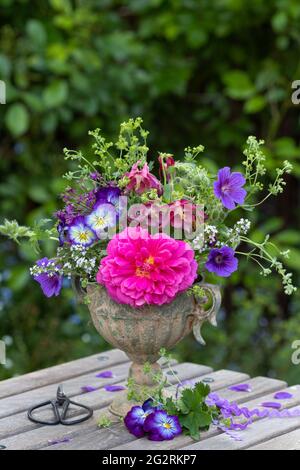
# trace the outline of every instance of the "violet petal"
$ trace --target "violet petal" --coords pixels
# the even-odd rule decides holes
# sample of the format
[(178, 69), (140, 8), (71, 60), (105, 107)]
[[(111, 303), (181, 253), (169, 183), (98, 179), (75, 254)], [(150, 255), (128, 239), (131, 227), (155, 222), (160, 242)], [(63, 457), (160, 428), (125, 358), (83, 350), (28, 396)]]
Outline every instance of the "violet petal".
[(49, 446), (58, 444), (70, 442), (72, 440), (69, 438), (65, 437), (65, 438), (50, 440), (48, 440), (48, 444)]
[(229, 390), (239, 392), (251, 392), (251, 388), (249, 384), (237, 384), (239, 385), (235, 385), (228, 388)]
[(289, 399), (293, 397), (293, 395), (291, 393), (287, 392), (278, 392), (274, 395), (274, 399), (281, 400)]
[(113, 378), (114, 376), (112, 372), (112, 371), (107, 370), (109, 371), (104, 371), (97, 374), (96, 375), (95, 377), (100, 378)]
[(277, 402), (263, 402), (265, 403), (261, 403), (261, 406), (266, 408), (270, 408), (279, 409), (281, 408), (281, 404)]
[(111, 392), (115, 392), (119, 391), (124, 390), (127, 388), (121, 385), (108, 385), (104, 387), (105, 390)]
[(82, 392), (87, 393), (92, 392), (97, 390), (97, 388), (92, 386), (86, 385), (88, 386), (82, 386), (81, 388)]

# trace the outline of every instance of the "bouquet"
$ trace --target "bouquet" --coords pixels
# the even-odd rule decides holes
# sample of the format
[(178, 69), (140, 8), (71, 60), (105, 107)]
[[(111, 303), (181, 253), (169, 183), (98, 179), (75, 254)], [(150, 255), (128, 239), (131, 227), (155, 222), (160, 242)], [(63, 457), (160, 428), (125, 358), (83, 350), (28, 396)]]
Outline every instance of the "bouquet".
[[(116, 142), (107, 142), (98, 129), (89, 133), (93, 139), (91, 154), (86, 156), (80, 151), (64, 149), (64, 156), (71, 164), (71, 170), (64, 175), (67, 185), (61, 197), (63, 206), (54, 214), (54, 220), (39, 220), (34, 227), (21, 226), (15, 221), (5, 221), (0, 227), (0, 232), (18, 242), (23, 239), (29, 240), (38, 253), (45, 239), (55, 240), (57, 247), (55, 255), (50, 259), (42, 256), (31, 269), (32, 278), (38, 282), (47, 298), (59, 295), (64, 279), (79, 278), (83, 289), (90, 283), (98, 283), (104, 286), (113, 301), (136, 308), (146, 305), (162, 305), (171, 302), (179, 294), (184, 291), (200, 297), (203, 293), (196, 281), (207, 273), (213, 274), (215, 281), (231, 276), (238, 269), (239, 258), (243, 256), (257, 264), (262, 276), (268, 276), (275, 270), (281, 277), (285, 293), (289, 295), (294, 291), (291, 274), (286, 271), (282, 259), (289, 256), (288, 251), (281, 252), (267, 237), (260, 244), (249, 237), (250, 222), (246, 217), (236, 218), (234, 213), (240, 214), (242, 209), (249, 214), (270, 197), (280, 194), (285, 187), (284, 175), (292, 170), (291, 164), (286, 161), (277, 169), (274, 182), (265, 188), (264, 179), (266, 169), (263, 142), (251, 136), (247, 139), (242, 163), (243, 171), (234, 171), (228, 166), (220, 169), (217, 174), (211, 174), (201, 163), (202, 146), (185, 148), (184, 155), (175, 158), (171, 153), (160, 153), (155, 161), (147, 161), (148, 150), (147, 141), (148, 132), (143, 129), (141, 117), (121, 124), (119, 136)], [(262, 199), (258, 202), (258, 193), (263, 193)]]

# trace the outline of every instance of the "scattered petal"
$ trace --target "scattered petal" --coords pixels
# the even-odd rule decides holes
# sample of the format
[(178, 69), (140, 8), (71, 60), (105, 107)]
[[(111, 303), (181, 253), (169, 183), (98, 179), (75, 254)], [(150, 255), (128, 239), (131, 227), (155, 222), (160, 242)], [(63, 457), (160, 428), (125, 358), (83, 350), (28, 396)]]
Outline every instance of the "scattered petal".
[(269, 408), (279, 409), (281, 408), (281, 404), (276, 402), (265, 402), (261, 404), (262, 407)]
[(66, 443), (71, 441), (71, 438), (65, 437), (64, 438), (51, 440), (48, 440), (48, 444), (49, 446), (54, 445), (60, 444), (62, 443)]
[(114, 377), (114, 373), (113, 375), (112, 371), (104, 371), (99, 373), (94, 377), (101, 378), (112, 378)]
[(293, 395), (291, 393), (287, 392), (278, 392), (274, 395), (274, 399), (281, 400), (289, 399), (293, 397)]
[(124, 390), (127, 388), (121, 385), (108, 385), (104, 387), (105, 390), (111, 392), (115, 392), (119, 391)]
[(86, 385), (88, 386), (82, 386), (81, 389), (83, 393), (87, 393), (92, 392), (97, 390), (97, 388), (92, 386)]
[(237, 384), (239, 385), (235, 385), (228, 388), (229, 390), (239, 392), (251, 392), (252, 390), (249, 384)]

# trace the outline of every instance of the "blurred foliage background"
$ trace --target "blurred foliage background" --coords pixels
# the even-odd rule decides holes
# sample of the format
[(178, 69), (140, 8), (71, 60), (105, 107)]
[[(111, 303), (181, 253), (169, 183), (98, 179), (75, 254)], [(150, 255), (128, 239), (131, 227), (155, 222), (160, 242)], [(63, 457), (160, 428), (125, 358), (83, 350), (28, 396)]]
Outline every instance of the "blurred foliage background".
[[(155, 159), (159, 150), (173, 153), (179, 159), (185, 146), (203, 144), (207, 148), (202, 158), (213, 169), (226, 165), (238, 167), (242, 160), (242, 148), (248, 135), (253, 134), (265, 139), (270, 172), (286, 158), (294, 164), (294, 175), (289, 177), (287, 190), (282, 196), (271, 200), (250, 217), (255, 224), (253, 236), (260, 241), (268, 231), (282, 247), (292, 247), (292, 254), (287, 264), (294, 271), (296, 286), (300, 276), (299, 203), (300, 151), (299, 142), (300, 108), (291, 103), (291, 82), (300, 78), (299, 48), (300, 44), (300, 4), (298, 0), (123, 0), (1, 0), (0, 61), (0, 78), (7, 84), (7, 104), (0, 106), (1, 139), (0, 146), (1, 163), (1, 218), (14, 218), (26, 225), (41, 217), (50, 216), (59, 205), (58, 194), (64, 185), (61, 175), (67, 168), (62, 155), (62, 147), (85, 148), (89, 143), (87, 130), (99, 127), (110, 137), (116, 137), (120, 121), (140, 114), (150, 132), (151, 158)], [(300, 367), (291, 363), (292, 342), (300, 337), (300, 293), (290, 298), (283, 295), (278, 277), (262, 278), (256, 267), (241, 260), (239, 272), (232, 276), (223, 292), (224, 298), (218, 330), (206, 325), (207, 348), (201, 348), (191, 337), (182, 342), (175, 351), (181, 359), (206, 363), (215, 368), (233, 368), (253, 375), (262, 374), (280, 377), (294, 383), (299, 382)], [(1, 268), (0, 337), (6, 341), (8, 361), (5, 367), (0, 366), (0, 378), (5, 378), (94, 353), (108, 347), (93, 329), (86, 308), (76, 306), (70, 289), (65, 289), (59, 298), (45, 299), (38, 285), (29, 278), (28, 268), (37, 258), (28, 247), (19, 248), (11, 242), (1, 239)], [(45, 255), (52, 255), (53, 246), (44, 245)]]

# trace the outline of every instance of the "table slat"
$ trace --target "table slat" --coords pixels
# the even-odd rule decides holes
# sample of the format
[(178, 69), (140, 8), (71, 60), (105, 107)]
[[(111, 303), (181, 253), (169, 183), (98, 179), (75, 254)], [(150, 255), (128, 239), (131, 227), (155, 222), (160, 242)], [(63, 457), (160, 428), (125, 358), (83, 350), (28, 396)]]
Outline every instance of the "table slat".
[(120, 350), (115, 349), (103, 353), (97, 354), (81, 359), (37, 371), (0, 382), (0, 399), (14, 395), (19, 395), (20, 393), (35, 389), (51, 384), (60, 382), (70, 378), (82, 375), (83, 372), (89, 372), (97, 370), (104, 367), (107, 368), (121, 363), (128, 362), (128, 357)]
[[(233, 384), (230, 376), (225, 388), (219, 390), (219, 385), (218, 381), (211, 384), (212, 393), (216, 391), (220, 397), (236, 401), (238, 403), (242, 403), (260, 396), (266, 393), (274, 392), (282, 389), (286, 385), (285, 382), (274, 379), (267, 379), (259, 377), (245, 381), (251, 386), (251, 392), (235, 392), (228, 390), (228, 387)], [(181, 435), (172, 441), (157, 442), (153, 443), (145, 438), (137, 440), (133, 442), (116, 447), (114, 450), (125, 450), (152, 449), (157, 450), (170, 449), (174, 449), (194, 443), (194, 441), (188, 436)], [(201, 441), (219, 433), (222, 432), (215, 428), (211, 428), (208, 432), (201, 433)], [(243, 381), (246, 379), (236, 376), (236, 384)], [(217, 372), (210, 375), (214, 377), (219, 373)]]
[(248, 448), (247, 450), (300, 450), (300, 429), (284, 434), (272, 439), (257, 445)]
[[(131, 449), (132, 445), (135, 449), (138, 441), (138, 449), (156, 449), (156, 443), (144, 439), (138, 440), (125, 429), (124, 425), (121, 423), (116, 426), (112, 426), (106, 429), (106, 439), (100, 438), (100, 434), (94, 428), (89, 431), (89, 433), (78, 433), (78, 435), (73, 437), (71, 442), (51, 447), (54, 450), (58, 449), (62, 450), (77, 449), (86, 449), (90, 450), (119, 448), (123, 445), (123, 450)], [(207, 376), (199, 377), (199, 380), (209, 377), (215, 380), (211, 385), (213, 390), (217, 390), (227, 384), (232, 384), (248, 378), (247, 374), (242, 374), (237, 372), (224, 370), (213, 373), (211, 373)], [(188, 378), (192, 379), (192, 376), (188, 377), (184, 375), (188, 369), (185, 367), (179, 376), (182, 381)], [(167, 441), (163, 441), (161, 449), (167, 449), (168, 445)]]
[[(6, 446), (9, 449), (34, 449), (44, 447), (48, 445), (48, 440), (68, 436), (72, 436), (79, 432), (85, 434), (87, 429), (97, 430), (94, 420), (69, 427), (60, 425), (56, 426), (40, 426), (29, 422), (25, 412), (9, 417), (0, 419), (0, 426), (1, 444)], [(116, 392), (109, 392), (101, 390), (73, 397), (74, 400), (91, 407), (95, 410), (109, 405), (116, 396)], [(182, 380), (205, 375), (211, 372), (211, 368), (190, 363), (184, 363), (172, 367)], [(177, 383), (177, 378), (168, 375), (168, 380), (172, 383)], [(125, 380), (117, 383), (125, 385)], [(38, 415), (41, 417), (47, 413)], [(40, 397), (40, 401), (45, 399)], [(106, 434), (109, 431), (105, 429)], [(4, 437), (10, 434), (10, 437)]]
[[(242, 440), (240, 441), (235, 441), (223, 433), (203, 441), (198, 442), (189, 446), (185, 446), (180, 450), (240, 450), (245, 449), (265, 441), (270, 440), (285, 433), (293, 431), (299, 427), (300, 423), (300, 417), (292, 417), (288, 418), (260, 419), (254, 421), (245, 431), (241, 431), (239, 434)], [(282, 405), (282, 409), (289, 408), (292, 410), (299, 409), (300, 401), (300, 386), (298, 387), (292, 387), (285, 390), (294, 393), (293, 398), (288, 400), (280, 401)], [(249, 408), (259, 407), (259, 404), (266, 401), (274, 400), (272, 395), (266, 395), (257, 400), (250, 401), (244, 404)]]

